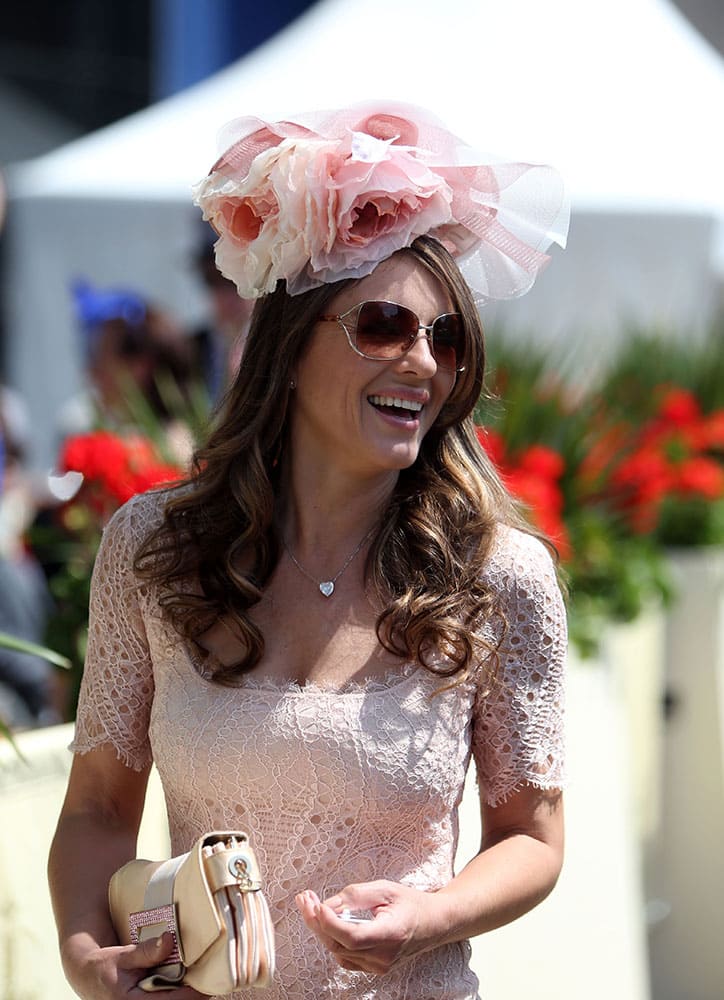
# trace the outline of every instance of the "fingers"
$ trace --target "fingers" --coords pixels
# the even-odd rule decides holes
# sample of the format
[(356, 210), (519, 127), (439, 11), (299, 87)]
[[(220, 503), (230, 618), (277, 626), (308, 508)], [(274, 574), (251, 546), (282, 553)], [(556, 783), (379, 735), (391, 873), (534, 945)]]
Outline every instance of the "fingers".
[(297, 895), (296, 901), (305, 922), (324, 942), (329, 948), (332, 942), (340, 945), (350, 945), (358, 939), (354, 934), (350, 934), (351, 928), (358, 924), (345, 918), (350, 911), (347, 907), (341, 907), (339, 912), (332, 909), (328, 903), (321, 903), (317, 895), (309, 890)]
[(352, 912), (370, 913), (374, 914), (378, 909), (393, 902), (398, 888), (396, 884), (383, 880), (378, 880), (370, 882), (354, 884), (350, 884), (338, 893), (324, 900), (325, 904), (339, 914), (346, 909)]
[(325, 932), (320, 919), (323, 907), (316, 894), (310, 891), (306, 891), (295, 896), (297, 905), (307, 927), (314, 932), (328, 950), (332, 951), (340, 944), (332, 936)]
[(170, 932), (166, 932), (160, 936), (143, 941), (136, 945), (131, 945), (122, 949), (122, 954), (119, 961), (119, 967), (127, 969), (149, 969), (162, 964), (173, 954), (175, 946), (174, 937)]
[(382, 973), (388, 970), (389, 964), (378, 960), (371, 950), (375, 947), (377, 935), (374, 931), (370, 937), (370, 930), (373, 926), (373, 920), (358, 923), (344, 919), (340, 914), (349, 907), (342, 905), (346, 901), (340, 896), (337, 900), (337, 905), (341, 905), (340, 912), (336, 912), (327, 902), (321, 903), (314, 892), (306, 891), (296, 897), (297, 904), (306, 924), (315, 934), (323, 945), (334, 957), (337, 963), (345, 970), (372, 973)]
[(322, 902), (314, 893), (307, 891), (297, 896), (297, 903), (305, 922), (344, 969), (383, 974), (415, 950), (415, 943), (423, 901), (429, 902), (429, 898), (418, 891), (390, 881), (381, 880), (373, 882), (350, 885)]
[(295, 896), (295, 900), (302, 915), (306, 922), (316, 919), (321, 904), (318, 896), (309, 889)]

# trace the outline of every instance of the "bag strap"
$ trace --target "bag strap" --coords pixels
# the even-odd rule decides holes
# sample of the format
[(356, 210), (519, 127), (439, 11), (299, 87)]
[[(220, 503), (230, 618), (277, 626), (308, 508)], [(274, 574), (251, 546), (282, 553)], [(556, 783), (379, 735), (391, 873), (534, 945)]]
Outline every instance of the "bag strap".
[(189, 855), (184, 854), (161, 863), (151, 876), (147, 885), (144, 896), (144, 910), (152, 910), (173, 904), (173, 890), (175, 878), (179, 868)]
[(183, 855), (160, 863), (151, 876), (145, 890), (143, 911), (138, 914), (131, 914), (131, 921), (135, 919), (154, 927), (155, 932), (159, 923), (164, 923), (174, 938), (174, 949), (171, 955), (150, 975), (139, 983), (140, 988), (147, 992), (166, 989), (182, 984), (185, 968), (180, 959), (179, 949), (177, 917), (173, 899), (174, 881), (179, 868), (189, 855)]

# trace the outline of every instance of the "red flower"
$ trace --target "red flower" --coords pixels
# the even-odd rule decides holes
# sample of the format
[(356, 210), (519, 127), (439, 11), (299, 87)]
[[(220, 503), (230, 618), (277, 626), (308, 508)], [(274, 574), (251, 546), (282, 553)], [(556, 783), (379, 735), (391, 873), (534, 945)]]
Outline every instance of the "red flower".
[(558, 480), (563, 474), (565, 466), (563, 459), (559, 453), (548, 447), (541, 445), (533, 445), (524, 451), (519, 459), (520, 467), (535, 475), (552, 480)]
[(681, 493), (698, 495), (706, 499), (715, 500), (724, 496), (724, 468), (715, 460), (702, 456), (696, 456), (685, 462), (679, 467), (676, 486)]
[(701, 430), (700, 445), (703, 450), (724, 451), (724, 410), (717, 410), (703, 420)]
[(697, 398), (689, 391), (676, 386), (666, 389), (660, 400), (657, 411), (661, 420), (671, 426), (680, 427), (687, 427), (699, 421), (701, 417), (701, 410)]
[(125, 502), (138, 493), (179, 478), (180, 470), (161, 461), (151, 441), (138, 435), (124, 438), (106, 431), (100, 431), (71, 437), (65, 442), (61, 456), (61, 466), (63, 470), (80, 472), (84, 478), (83, 490), (85, 499), (100, 513), (107, 513)]
[(639, 432), (639, 438), (642, 444), (651, 445), (665, 443), (675, 459), (687, 451), (700, 449), (702, 445), (701, 436), (706, 422), (695, 396), (690, 391), (675, 387), (668, 387), (661, 397), (654, 416)]
[(158, 463), (150, 465), (136, 474), (134, 478), (135, 493), (141, 493), (156, 487), (178, 481), (180, 474), (180, 470), (174, 466)]
[(494, 431), (488, 428), (476, 425), (476, 431), (478, 439), (483, 449), (494, 464), (499, 468), (504, 464), (505, 446), (501, 435)]
[(564, 471), (564, 460), (555, 450), (542, 445), (529, 446), (515, 461), (505, 455), (505, 446), (502, 436), (492, 430), (477, 426), (476, 431), (481, 445), (497, 468), (504, 483), (511, 494), (529, 508), (529, 516), (535, 527), (553, 541), (557, 546), (562, 558), (566, 558), (570, 549), (567, 533), (562, 519), (563, 497), (558, 482)]
[(621, 462), (612, 475), (612, 481), (625, 494), (643, 494), (648, 499), (657, 498), (670, 490), (674, 484), (669, 463), (664, 455), (659, 451), (649, 447), (644, 447), (632, 453)]
[(77, 471), (82, 473), (86, 479), (94, 480), (103, 478), (109, 471), (124, 466), (126, 449), (121, 438), (106, 431), (98, 431), (75, 436), (66, 440), (63, 447), (60, 464), (63, 471)]
[(561, 516), (563, 505), (563, 496), (557, 484), (553, 479), (535, 474), (519, 466), (509, 470), (503, 477), (507, 487), (514, 496), (529, 508), (531, 520), (535, 526), (556, 544), (563, 558), (569, 554), (568, 536)]

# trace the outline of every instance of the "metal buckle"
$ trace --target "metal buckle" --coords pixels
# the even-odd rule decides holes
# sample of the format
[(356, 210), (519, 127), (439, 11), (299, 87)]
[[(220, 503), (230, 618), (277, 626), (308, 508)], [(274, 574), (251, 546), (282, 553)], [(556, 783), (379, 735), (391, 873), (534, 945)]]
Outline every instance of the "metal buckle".
[(131, 943), (140, 944), (140, 930), (144, 927), (160, 924), (165, 924), (165, 929), (173, 935), (174, 947), (172, 953), (162, 961), (164, 965), (182, 961), (179, 953), (175, 906), (171, 904), (148, 910), (134, 912), (129, 915), (129, 924)]

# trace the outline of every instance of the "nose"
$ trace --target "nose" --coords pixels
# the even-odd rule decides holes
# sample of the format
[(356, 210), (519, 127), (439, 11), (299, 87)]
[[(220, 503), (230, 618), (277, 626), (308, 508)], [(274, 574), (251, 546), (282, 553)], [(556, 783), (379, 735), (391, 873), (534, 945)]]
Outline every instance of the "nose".
[(420, 324), (414, 341), (403, 356), (410, 363), (410, 367), (418, 374), (429, 375), (434, 374), (437, 370), (437, 364), (432, 349), (432, 327)]

